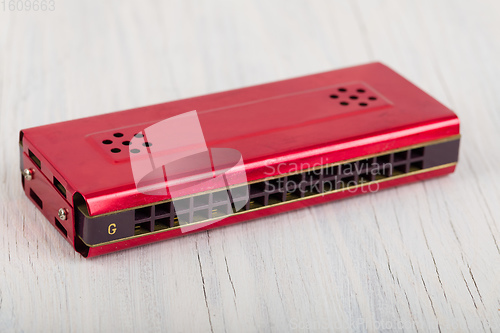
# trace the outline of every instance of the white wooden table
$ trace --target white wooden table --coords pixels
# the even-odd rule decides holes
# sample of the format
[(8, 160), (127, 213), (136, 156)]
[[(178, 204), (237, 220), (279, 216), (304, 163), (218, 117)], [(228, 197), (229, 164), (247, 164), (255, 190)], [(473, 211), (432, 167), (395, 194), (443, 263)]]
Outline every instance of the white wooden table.
[[(496, 0), (464, 1), (447, 0), (305, 1), (268, 0), (246, 1), (138, 1), (54, 0), (55, 11), (10, 10), (8, 0), (0, 11), (0, 331), (181, 331), (186, 332), (324, 330), (359, 331), (395, 330), (422, 331), (500, 331), (500, 322), (500, 98), (500, 2)], [(20, 186), (18, 132), (24, 128), (324, 71), (379, 60), (389, 65), (457, 112), (461, 120), (462, 141), (460, 161), (455, 175), (323, 205), (88, 260), (79, 257), (23, 194)]]

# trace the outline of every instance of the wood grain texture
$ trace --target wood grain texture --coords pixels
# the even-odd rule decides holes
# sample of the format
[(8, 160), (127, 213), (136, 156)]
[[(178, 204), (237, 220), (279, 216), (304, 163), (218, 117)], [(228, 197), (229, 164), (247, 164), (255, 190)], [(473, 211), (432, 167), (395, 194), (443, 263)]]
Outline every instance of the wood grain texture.
[[(55, 0), (55, 11), (9, 11), (7, 2), (0, 15), (0, 331), (159, 331), (186, 332), (324, 330), (359, 331), (397, 330), (420, 331), (500, 331), (500, 192), (498, 184), (500, 160), (500, 37), (500, 3), (495, 0), (402, 1), (398, 0), (308, 1), (139, 1)], [(384, 62), (459, 113), (463, 137), (458, 171), (450, 176), (271, 217), (85, 261), (73, 251), (22, 193), (18, 165), (18, 131), (23, 128), (309, 74), (377, 60)]]

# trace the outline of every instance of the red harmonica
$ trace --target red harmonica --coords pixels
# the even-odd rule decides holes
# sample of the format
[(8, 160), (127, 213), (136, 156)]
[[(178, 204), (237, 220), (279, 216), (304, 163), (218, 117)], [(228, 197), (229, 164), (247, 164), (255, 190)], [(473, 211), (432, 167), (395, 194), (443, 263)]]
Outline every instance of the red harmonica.
[(452, 111), (380, 62), (266, 84), (22, 130), (20, 134), (22, 185), (27, 196), (75, 249), (85, 257), (90, 257), (333, 200), (447, 174), (454, 171), (458, 158), (460, 134), (458, 118)]

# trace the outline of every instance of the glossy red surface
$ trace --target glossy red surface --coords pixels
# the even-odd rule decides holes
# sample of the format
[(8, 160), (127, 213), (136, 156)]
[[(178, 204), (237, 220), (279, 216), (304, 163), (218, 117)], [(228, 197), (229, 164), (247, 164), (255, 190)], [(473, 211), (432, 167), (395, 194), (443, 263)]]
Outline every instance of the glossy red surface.
[[(198, 97), (27, 129), (21, 132), (24, 165), (33, 165), (28, 156), (28, 148), (41, 160), (41, 170), (46, 180), (40, 190), (47, 201), (72, 207), (74, 194), (79, 193), (84, 198), (91, 216), (127, 209), (169, 199), (165, 196), (153, 196), (140, 193), (136, 190), (127, 151), (121, 143), (151, 124), (188, 111), (197, 110), (208, 148), (234, 148), (242, 154), (249, 181), (297, 170), (297, 165), (309, 166), (330, 163), (436, 140), (459, 134), (459, 120), (453, 112), (383, 64), (375, 63)], [(175, 230), (91, 249), (90, 256), (177, 236)], [(228, 224), (299, 207), (297, 202), (256, 212), (230, 217), (210, 227)], [(67, 190), (67, 199), (55, 198), (60, 195), (51, 183), (54, 175)], [(320, 199), (307, 200), (307, 205), (347, 196), (343, 193), (324, 196)], [(68, 229), (68, 240), (74, 244), (74, 226)], [(408, 180), (392, 180), (383, 186), (395, 185)], [(53, 224), (54, 211), (43, 212)], [(109, 149), (115, 146), (123, 150), (119, 153), (111, 153)], [(123, 138), (112, 137), (117, 132), (124, 133)], [(111, 145), (102, 145), (103, 140), (113, 140)], [(446, 171), (440, 170), (428, 174), (439, 175)]]
[[(269, 166), (289, 161), (300, 163), (330, 163), (355, 157), (397, 148), (459, 134), (459, 121), (455, 114), (431, 97), (387, 67), (379, 63), (370, 64), (293, 79), (130, 110), (53, 124), (24, 130), (24, 151), (30, 148), (42, 162), (42, 169), (49, 179), (54, 174), (66, 187), (70, 196), (77, 191), (86, 199), (90, 215), (97, 215), (168, 199), (137, 193), (126, 153), (117, 159), (111, 153), (107, 153), (95, 139), (95, 135), (113, 139), (112, 133), (123, 130), (126, 137), (153, 123), (190, 110), (197, 109), (208, 147), (233, 148), (239, 150), (243, 156), (249, 181), (271, 176)], [(362, 108), (359, 101), (349, 99), (353, 95), (378, 97), (374, 104)], [(333, 94), (343, 95), (337, 90), (346, 86), (350, 89), (342, 97), (335, 99), (329, 97)], [(355, 93), (358, 87), (368, 90), (364, 93)], [(280, 171), (287, 172), (292, 165), (282, 167)], [(341, 106), (340, 101), (347, 101), (351, 105)]]
[[(62, 236), (66, 238), (69, 242), (73, 244), (76, 235), (75, 230), (73, 208), (71, 204), (63, 197), (55, 187), (32, 161), (27, 154), (23, 154), (22, 158), (24, 167), (33, 170), (34, 174), (32, 179), (23, 181), (23, 186), (26, 196), (35, 204), (54, 227), (59, 230)], [(58, 211), (61, 207), (68, 212), (66, 220), (61, 220), (58, 216)], [(39, 197), (42, 202), (42, 207), (39, 206), (31, 196), (30, 191), (32, 191)], [(56, 225), (56, 220), (61, 224), (66, 231), (65, 235)]]

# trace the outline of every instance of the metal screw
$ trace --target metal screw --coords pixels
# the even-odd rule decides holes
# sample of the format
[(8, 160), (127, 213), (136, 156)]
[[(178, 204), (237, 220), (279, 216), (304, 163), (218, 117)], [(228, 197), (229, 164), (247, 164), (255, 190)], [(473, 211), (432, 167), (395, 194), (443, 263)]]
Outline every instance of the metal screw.
[(31, 181), (33, 177), (33, 173), (34, 173), (32, 169), (31, 169), (25, 168), (27, 169), (24, 169), (22, 173), (25, 179), (29, 181), (30, 179)]
[(61, 220), (66, 220), (67, 218), (67, 212), (64, 208), (60, 208), (58, 211), (58, 215)]

